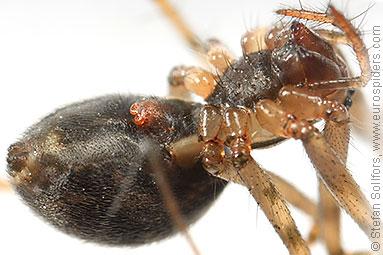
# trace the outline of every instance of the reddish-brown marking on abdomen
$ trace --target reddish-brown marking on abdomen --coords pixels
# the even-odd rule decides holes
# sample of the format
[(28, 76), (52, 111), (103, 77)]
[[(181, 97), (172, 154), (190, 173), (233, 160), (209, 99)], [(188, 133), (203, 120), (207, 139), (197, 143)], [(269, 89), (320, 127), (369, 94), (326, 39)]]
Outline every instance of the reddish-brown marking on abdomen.
[(163, 112), (160, 110), (158, 102), (153, 100), (148, 100), (146, 101), (140, 102), (133, 104), (130, 108), (130, 113), (135, 116), (134, 121), (135, 124), (140, 126), (144, 126), (149, 125), (156, 119), (162, 116)]

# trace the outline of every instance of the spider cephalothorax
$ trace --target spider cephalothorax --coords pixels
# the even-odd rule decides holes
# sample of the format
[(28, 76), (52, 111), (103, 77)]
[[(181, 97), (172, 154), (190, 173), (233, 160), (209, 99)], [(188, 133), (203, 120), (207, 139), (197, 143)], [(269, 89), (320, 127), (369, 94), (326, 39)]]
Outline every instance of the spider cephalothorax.
[[(171, 74), (179, 82), (181, 75), (185, 87), (205, 98), (207, 104), (202, 108), (199, 120), (199, 141), (203, 142), (202, 159), (205, 169), (214, 175), (247, 186), (292, 254), (309, 254), (307, 244), (301, 237), (281, 196), (266, 173), (250, 156), (251, 149), (257, 144), (268, 146), (278, 143), (280, 138), (293, 138), (301, 140), (320, 177), (322, 200), (320, 204), (328, 210), (338, 210), (336, 204), (327, 194), (329, 189), (338, 202), (368, 235), (373, 223), (371, 219), (372, 210), (367, 200), (346, 168), (350, 119), (347, 107), (351, 105), (349, 96), (352, 92), (352, 88), (366, 85), (371, 75), (367, 51), (357, 31), (346, 18), (330, 5), (331, 13), (320, 13), (303, 10), (279, 10), (280, 14), (333, 24), (342, 31), (335, 40), (331, 30), (311, 30), (298, 20), (294, 20), (290, 24), (276, 27), (268, 31), (261, 29), (251, 30), (242, 37), (243, 56), (236, 61), (217, 40), (208, 41), (205, 47), (208, 59), (215, 68), (215, 72), (209, 72), (197, 67), (181, 67)], [(339, 40), (352, 46), (361, 67), (361, 76), (351, 78), (337, 46)], [(331, 253), (337, 254), (341, 251), (339, 240), (324, 237)], [(326, 124), (323, 132), (319, 131), (313, 124), (320, 120), (325, 120)], [(256, 39), (262, 37), (262, 42)]]

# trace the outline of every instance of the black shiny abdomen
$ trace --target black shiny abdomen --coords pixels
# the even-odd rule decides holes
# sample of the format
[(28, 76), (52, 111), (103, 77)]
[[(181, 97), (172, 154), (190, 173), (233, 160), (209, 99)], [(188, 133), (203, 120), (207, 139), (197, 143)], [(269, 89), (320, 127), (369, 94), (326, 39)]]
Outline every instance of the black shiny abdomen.
[(151, 156), (151, 151), (161, 156), (161, 162), (157, 162), (160, 169), (165, 169), (171, 186), (187, 223), (195, 221), (223, 189), (226, 183), (209, 175), (199, 163), (189, 170), (176, 166), (168, 151), (169, 144), (181, 138), (196, 133), (198, 115), (201, 105), (182, 101), (151, 98), (159, 103), (159, 107), (164, 107), (167, 113), (162, 118), (162, 123), (167, 123), (172, 129), (165, 129), (161, 126), (143, 127), (135, 124), (129, 110), (132, 104), (147, 99), (143, 97), (130, 95), (126, 96), (114, 95), (94, 99), (70, 105), (56, 111), (43, 119), (28, 130), (22, 139), (9, 148), (8, 163), (8, 172), (16, 190), (36, 212), (52, 224), (68, 233), (90, 241), (116, 245), (136, 245), (162, 239), (175, 232), (175, 228), (163, 204), (162, 198), (155, 183), (148, 161)]

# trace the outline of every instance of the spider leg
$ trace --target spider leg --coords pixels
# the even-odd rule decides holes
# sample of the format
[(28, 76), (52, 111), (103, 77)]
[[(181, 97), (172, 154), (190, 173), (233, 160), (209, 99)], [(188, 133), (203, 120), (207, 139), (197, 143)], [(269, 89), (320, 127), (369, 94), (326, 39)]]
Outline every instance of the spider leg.
[(352, 47), (352, 43), (348, 37), (343, 33), (336, 31), (329, 30), (323, 29), (314, 29), (315, 32), (319, 34), (328, 41), (332, 44), (340, 43), (341, 44), (347, 45)]
[[(322, 180), (319, 179), (319, 193), (320, 193), (318, 225), (317, 226), (320, 230), (320, 234), (326, 244), (329, 254), (344, 254), (341, 247), (340, 232), (340, 212), (339, 207), (331, 194), (326, 187)], [(349, 137), (349, 125), (339, 125), (333, 122), (327, 122), (324, 131), (324, 137), (329, 144), (346, 163), (348, 149)]]
[(176, 142), (171, 144), (170, 147), (170, 153), (175, 161), (177, 165), (178, 165), (185, 168), (190, 168), (194, 166), (200, 158), (200, 154), (202, 147), (202, 143), (198, 141), (198, 136), (196, 135), (191, 135), (193, 136), (186, 137), (181, 139)]
[[(294, 194), (301, 194), (291, 200), (295, 201), (298, 197), (305, 198), (297, 204), (299, 208), (310, 214), (315, 215), (315, 210), (312, 208), (315, 207), (310, 200), (306, 198), (298, 191), (290, 185), (285, 185), (287, 182), (280, 178), (275, 178), (275, 175), (270, 176), (268, 172), (261, 168), (254, 159), (250, 158), (246, 164), (242, 167), (234, 167), (230, 158), (225, 158), (219, 167), (220, 169), (214, 176), (243, 185), (247, 187), (278, 234), (289, 251), (290, 254), (298, 255), (303, 254), (310, 254), (310, 251), (306, 243), (298, 230), (294, 220), (291, 215), (283, 196), (284, 195), (279, 192), (280, 188), (285, 195), (291, 191), (294, 192), (287, 197), (292, 198)], [(273, 183), (275, 180), (279, 186)]]
[(168, 212), (176, 227), (182, 234), (195, 255), (199, 255), (201, 254), (198, 248), (189, 232), (188, 227), (182, 215), (181, 210), (175, 197), (173, 191), (170, 187), (167, 177), (164, 173), (166, 172), (163, 168), (158, 162), (161, 162), (159, 153), (153, 150), (155, 146), (151, 146), (149, 141), (145, 144), (150, 144), (147, 149), (151, 156), (148, 160), (151, 168), (155, 172), (154, 176), (165, 205), (167, 208)]
[(271, 178), (273, 182), (284, 199), (290, 204), (299, 209), (305, 213), (312, 218), (313, 222), (315, 223), (311, 230), (307, 239), (307, 244), (309, 245), (313, 243), (319, 237), (319, 233), (318, 210), (318, 206), (314, 203), (301, 192), (292, 185), (282, 178), (271, 172), (266, 170), (264, 170)]
[(196, 52), (205, 54), (200, 54), (204, 63), (207, 59), (213, 66), (216, 72), (214, 75), (207, 71), (201, 68), (193, 67), (180, 66), (173, 68), (168, 78), (170, 86), (169, 91), (169, 96), (177, 98), (187, 100), (190, 98), (188, 91), (190, 91), (204, 98), (208, 97), (212, 92), (217, 80), (216, 76), (223, 73), (230, 64), (234, 62), (234, 59), (226, 48), (217, 40), (208, 40), (204, 45), (190, 29), (182, 18), (167, 0), (155, 0), (155, 2), (160, 9), (167, 18), (182, 35), (183, 37)]
[(253, 196), (258, 203), (280, 237), (288, 249), (291, 254), (310, 254), (309, 248), (308, 248), (306, 243), (301, 236), (286, 204), (282, 196), (279, 192), (269, 176), (265, 172), (252, 158), (244, 167), (237, 169), (238, 174)]
[(298, 190), (291, 184), (279, 176), (269, 171), (265, 170), (264, 170), (271, 178), (273, 183), (274, 183), (280, 193), (281, 193), (283, 198), (290, 204), (301, 210), (309, 216), (313, 218), (314, 222), (317, 218), (317, 206), (307, 197), (301, 192)]
[(174, 96), (179, 96), (180, 90), (183, 94), (186, 90), (192, 92), (206, 99), (213, 91), (217, 82), (219, 74), (220, 76), (234, 61), (234, 59), (224, 45), (216, 39), (210, 39), (203, 45), (207, 60), (214, 67), (214, 71), (210, 72), (199, 67), (178, 66), (172, 69), (168, 78), (170, 86), (170, 94)]
[(319, 235), (324, 241), (327, 247), (328, 253), (334, 255), (340, 255), (344, 254), (341, 246), (340, 233), (340, 210), (338, 205), (325, 185), (322, 180), (319, 179), (319, 192), (320, 196), (319, 205), (319, 214), (318, 221)]
[(248, 31), (242, 36), (241, 41), (241, 45), (243, 53), (243, 55), (247, 55), (252, 53), (259, 52), (257, 51), (268, 49), (268, 46), (266, 45), (265, 38), (268, 34), (270, 29), (269, 28), (261, 27), (257, 27), (259, 28), (252, 29)]
[(184, 85), (184, 80), (188, 67), (186, 66), (180, 65), (182, 66), (177, 66), (172, 69), (168, 77), (168, 94), (170, 97), (182, 100), (190, 100), (190, 92)]
[[(343, 253), (341, 246), (340, 233), (340, 209), (333, 197), (321, 179), (319, 181), (319, 192), (320, 196), (319, 207), (319, 217), (318, 217), (321, 235), (325, 241), (329, 254), (338, 255), (342, 255)], [(349, 139), (350, 132), (348, 123), (341, 125), (334, 122), (328, 121), (326, 124), (324, 131), (324, 137), (328, 143), (335, 151), (338, 156), (346, 163), (348, 151)]]
[[(369, 134), (372, 134), (371, 126), (364, 123), (369, 123), (372, 118), (371, 112), (366, 113), (365, 109), (369, 109), (368, 104), (361, 90), (355, 89), (352, 93), (348, 98), (348, 103), (351, 102), (349, 106), (349, 111), (353, 119), (354, 125), (352, 126), (353, 132), (361, 136), (365, 139), (372, 139)], [(337, 43), (351, 45), (351, 44), (345, 34), (334, 31), (322, 30), (316, 30), (314, 31), (320, 34), (331, 43), (332, 46), (338, 55), (340, 56), (338, 64), (339, 64), (344, 76), (349, 76), (349, 71), (346, 64), (343, 54), (339, 49)], [(327, 139), (328, 141), (331, 139)]]
[[(317, 206), (307, 197), (303, 193), (298, 190), (291, 184), (285, 180), (281, 177), (269, 171), (264, 170), (271, 178), (273, 182), (277, 187), (279, 191), (289, 204), (294, 206), (304, 212), (309, 216), (313, 218), (315, 222), (317, 218)], [(182, 167), (187, 168), (193, 166), (198, 159), (199, 161), (200, 153), (203, 145), (204, 144), (198, 141), (198, 135), (188, 137), (184, 138), (170, 145), (170, 152), (174, 159), (177, 164)], [(239, 184), (244, 185), (239, 178), (232, 181)]]
[[(352, 97), (352, 106), (349, 110), (353, 118), (358, 122), (356, 125), (353, 125), (353, 131), (360, 135), (364, 138), (371, 138), (367, 136), (372, 133), (370, 126), (361, 124), (358, 123), (368, 123), (371, 118), (371, 114), (367, 114), (363, 109), (368, 109), (368, 105), (366, 100), (361, 90), (354, 90)], [(349, 76), (349, 72), (346, 64), (342, 62), (345, 60), (345, 59), (337, 44), (344, 44), (352, 47), (352, 44), (348, 37), (343, 33), (335, 31), (322, 29), (315, 29), (314, 31), (319, 34), (327, 40), (328, 40), (338, 55), (341, 56), (339, 63), (345, 76)], [(332, 140), (325, 138), (329, 141)]]
[(335, 26), (340, 28), (346, 35), (348, 39), (351, 43), (355, 53), (361, 69), (361, 75), (354, 77), (347, 77), (334, 80), (317, 82), (306, 84), (311, 87), (315, 87), (323, 89), (332, 89), (353, 88), (365, 86), (371, 78), (371, 68), (369, 63), (369, 59), (368, 52), (365, 45), (358, 32), (348, 20), (339, 12), (332, 6), (330, 5), (331, 14), (327, 13), (322, 13), (304, 10), (279, 10), (278, 13), (286, 16), (290, 16), (295, 17), (327, 23), (330, 23)]
[(202, 161), (206, 170), (217, 177), (245, 185), (249, 190), (269, 220), (291, 254), (297, 255), (310, 254), (307, 244), (301, 236), (286, 204), (282, 196), (272, 181), (272, 180), (250, 155), (251, 148), (248, 134), (251, 129), (249, 121), (250, 115), (247, 110), (233, 108), (217, 107), (210, 105), (205, 105), (201, 112), (199, 120), (199, 131), (200, 139), (204, 144), (202, 151)]
[(204, 48), (208, 62), (214, 67), (216, 74), (220, 75), (225, 72), (228, 67), (232, 64), (233, 64), (235, 60), (232, 56), (228, 49), (218, 40), (214, 39), (210, 39), (204, 44)]
[[(279, 191), (289, 204), (294, 206), (304, 212), (309, 216), (315, 221), (317, 220), (317, 206), (307, 197), (303, 193), (298, 190), (291, 184), (285, 180), (281, 177), (269, 171), (264, 170), (271, 178), (273, 182), (277, 187)], [(181, 139), (178, 141), (170, 145), (170, 152), (177, 164), (178, 165), (185, 168), (193, 166), (199, 158), (201, 149), (203, 144), (198, 141), (198, 137), (196, 135)], [(243, 185), (240, 179), (235, 179), (234, 182)]]
[[(271, 178), (273, 182), (277, 187), (279, 191), (289, 204), (291, 204), (305, 213), (316, 221), (318, 208), (311, 200), (298, 190), (291, 184), (285, 180), (281, 177), (269, 171), (264, 170)], [(202, 148), (203, 144), (198, 141), (197, 135), (181, 139), (178, 141), (170, 145), (170, 152), (174, 159), (177, 164), (182, 167), (187, 168), (193, 166), (198, 159), (199, 161), (200, 152)], [(233, 181), (239, 184), (244, 185), (241, 179), (233, 179)]]
[(366, 140), (367, 139), (371, 140), (372, 139), (371, 134), (373, 134), (372, 125), (370, 124), (372, 119), (372, 112), (371, 110), (367, 111), (363, 109), (369, 109), (370, 104), (361, 90), (355, 90), (355, 94), (352, 97), (352, 105), (353, 105), (350, 109), (350, 113), (352, 117), (353, 121), (353, 125), (352, 127), (354, 132), (362, 137), (362, 139)]
[[(279, 104), (268, 99), (262, 100), (257, 103), (257, 117), (262, 126), (272, 132), (281, 136), (290, 137), (301, 140), (307, 153), (316, 169), (319, 175), (338, 203), (356, 222), (365, 233), (371, 238), (370, 232), (373, 227), (372, 214), (372, 209), (363, 193), (347, 169), (344, 158), (347, 154), (344, 148), (347, 143), (345, 139), (339, 140), (342, 145), (336, 145), (337, 150), (331, 146), (321, 132), (305, 119), (324, 119), (338, 125), (338, 131), (348, 129), (349, 117), (346, 107), (334, 101), (328, 101), (316, 96), (304, 95), (302, 92), (293, 94), (295, 92), (285, 88), (281, 90)], [(300, 104), (305, 106), (304, 110), (295, 107)], [(340, 152), (338, 156), (337, 149)]]
[(199, 67), (193, 67), (180, 66), (173, 68), (168, 79), (170, 86), (180, 87), (181, 89), (185, 89), (198, 95), (206, 99), (213, 91), (217, 83), (216, 81), (217, 79), (212, 73)]
[(178, 13), (171, 5), (167, 0), (156, 0), (154, 1), (167, 18), (181, 34), (191, 47), (198, 52), (202, 52), (203, 51), (200, 43), (197, 37), (189, 28), (189, 27)]
[(332, 147), (328, 144), (326, 140), (318, 130), (314, 129), (309, 136), (305, 137), (302, 141), (307, 153), (322, 179), (328, 188), (332, 193), (338, 202), (345, 210), (357, 223), (364, 232), (371, 238), (370, 232), (373, 227), (372, 214), (372, 209), (359, 187), (348, 171), (343, 161), (336, 153)]

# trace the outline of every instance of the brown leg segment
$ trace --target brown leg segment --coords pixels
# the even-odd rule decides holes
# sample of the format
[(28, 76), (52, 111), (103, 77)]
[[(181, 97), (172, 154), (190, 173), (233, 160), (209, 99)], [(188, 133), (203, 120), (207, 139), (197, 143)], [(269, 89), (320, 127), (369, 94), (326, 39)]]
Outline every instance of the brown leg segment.
[[(192, 31), (191, 31), (182, 18), (167, 0), (155, 0), (155, 2), (167, 18), (172, 22), (175, 27), (182, 35), (192, 48), (197, 52), (202, 53), (206, 53), (208, 61), (212, 64), (216, 71), (215, 75), (200, 68), (188, 67), (182, 66), (174, 68), (169, 75), (169, 82), (170, 86), (169, 91), (170, 96), (181, 99), (189, 100), (189, 95), (186, 90), (188, 90), (196, 94), (205, 98), (212, 92), (216, 83), (213, 76), (218, 75), (224, 72), (230, 64), (234, 62), (234, 59), (226, 48), (217, 40), (209, 40), (204, 44), (201, 43)], [(206, 61), (205, 56), (202, 54), (203, 62)]]
[(191, 135), (193, 136), (186, 137), (181, 139), (174, 143), (170, 145), (170, 152), (175, 161), (177, 165), (182, 167), (185, 168), (190, 168), (194, 166), (200, 159), (200, 153), (202, 149), (203, 144), (202, 143), (198, 141), (198, 136), (196, 135)]
[[(324, 238), (329, 254), (338, 255), (344, 254), (341, 247), (340, 222), (340, 210), (338, 205), (321, 179), (319, 185), (320, 197), (320, 216), (319, 218), (320, 222), (321, 236)], [(328, 121), (326, 124), (324, 131), (324, 137), (331, 147), (335, 150), (337, 155), (345, 162), (347, 161), (348, 148), (349, 142), (349, 127), (348, 123), (340, 124)]]
[(169, 85), (168, 90), (169, 88), (168, 94), (170, 97), (182, 100), (190, 100), (190, 91), (184, 87), (184, 80), (188, 67), (184, 66), (175, 66), (171, 71), (168, 77), (168, 83)]
[(335, 31), (323, 29), (315, 29), (314, 31), (319, 34), (328, 41), (333, 44), (334, 44), (338, 43), (347, 45), (352, 47), (352, 43), (347, 36), (343, 33), (342, 33)]
[[(201, 112), (199, 123), (199, 133), (201, 138), (204, 143), (204, 149), (208, 146), (213, 146), (217, 149), (215, 153), (212, 147), (208, 150), (203, 150), (203, 163), (207, 170), (220, 178), (242, 184), (249, 188), (251, 193), (260, 206), (291, 254), (298, 255), (306, 255), (310, 253), (306, 243), (301, 236), (298, 230), (287, 206), (284, 200), (268, 175), (260, 167), (249, 154), (251, 149), (250, 142), (247, 138), (249, 116), (246, 110), (230, 108), (218, 108), (207, 104)], [(224, 143), (230, 148), (231, 153), (227, 156), (223, 149)]]
[(297, 255), (304, 254), (310, 254), (309, 248), (301, 236), (286, 204), (280, 193), (272, 182), (270, 177), (265, 173), (255, 161), (252, 159), (242, 168), (238, 169), (238, 173), (243, 182), (249, 189), (252, 194), (282, 240), (291, 254)]
[(182, 18), (177, 12), (169, 3), (167, 0), (155, 0), (156, 4), (158, 5), (161, 10), (173, 24), (191, 46), (192, 48), (198, 52), (202, 52), (203, 51), (201, 45), (198, 40), (194, 33), (191, 31)]
[[(326, 244), (329, 254), (336, 255), (340, 255), (344, 253), (341, 247), (340, 222), (340, 210), (336, 202), (326, 187), (322, 180), (319, 180), (319, 192), (320, 196), (319, 207), (319, 224), (321, 235)], [(349, 141), (349, 127), (347, 124), (343, 125), (339, 125), (333, 122), (327, 122), (324, 131), (324, 137), (329, 144), (343, 160), (346, 164)], [(337, 50), (336, 43), (339, 43), (352, 46), (352, 44), (348, 37), (343, 33), (335, 31), (324, 30), (316, 29), (315, 31), (331, 43)], [(342, 53), (337, 49), (338, 54), (342, 55)]]
[(249, 31), (244, 34), (241, 39), (241, 45), (243, 53), (243, 55), (247, 55), (248, 54), (257, 52), (261, 50), (264, 50), (268, 48), (265, 41), (265, 37), (268, 33), (270, 29), (269, 28), (259, 27), (261, 28), (256, 28)]
[[(181, 212), (181, 210), (176, 200), (173, 192), (170, 187), (167, 177), (164, 173), (166, 172), (160, 164), (157, 163), (162, 161), (159, 159), (160, 155), (155, 151), (148, 149), (151, 156), (148, 160), (150, 165), (150, 169), (153, 169), (154, 173), (154, 177), (157, 185), (161, 194), (165, 205), (172, 220), (177, 228), (184, 237), (195, 255), (201, 255), (200, 251), (195, 243), (188, 230), (188, 226), (185, 222)], [(149, 142), (146, 144), (150, 144)], [(147, 147), (150, 148), (150, 146)]]
[(279, 176), (273, 173), (266, 170), (264, 170), (271, 178), (273, 182), (284, 199), (290, 204), (294, 206), (304, 212), (309, 216), (312, 217), (313, 221), (316, 221), (317, 217), (317, 213), (318, 209), (316, 205), (308, 198), (302, 193), (298, 190), (295, 187)]
[(229, 52), (227, 48), (219, 41), (215, 39), (209, 39), (204, 45), (205, 50), (207, 57), (209, 63), (215, 68), (216, 74), (220, 75), (226, 71), (226, 70), (235, 60)]
[(319, 194), (320, 194), (318, 223), (320, 234), (324, 241), (328, 250), (328, 254), (335, 255), (340, 255), (344, 254), (341, 246), (340, 223), (340, 210), (338, 205), (325, 185), (322, 180), (319, 180)]
[[(269, 171), (264, 170), (266, 174), (270, 176), (273, 182), (281, 194), (283, 198), (285, 198), (288, 203), (294, 206), (304, 212), (309, 216), (312, 217), (313, 221), (317, 221), (317, 213), (318, 209), (316, 205), (307, 197), (303, 193), (298, 190), (291, 184), (279, 176)], [(192, 167), (195, 163), (195, 161), (199, 159), (200, 152), (202, 148), (203, 144), (198, 141), (198, 137), (196, 135), (194, 136), (186, 137), (172, 144), (171, 147), (170, 152), (178, 165), (185, 168)], [(239, 178), (231, 181), (244, 185)]]
[(372, 119), (372, 111), (367, 111), (364, 109), (369, 109), (370, 102), (368, 100), (363, 94), (363, 90), (355, 90), (355, 93), (352, 97), (353, 104), (350, 109), (350, 113), (352, 118), (353, 126), (353, 132), (360, 136), (364, 140), (372, 140), (372, 135), (373, 133), (372, 126), (370, 123)]
[(169, 82), (171, 86), (179, 86), (185, 88), (189, 91), (194, 93), (204, 98), (206, 98), (212, 93), (214, 89), (216, 84), (216, 80), (213, 74), (203, 69), (198, 67), (194, 67), (178, 66), (173, 69), (170, 74), (169, 78)]
[[(256, 105), (257, 118), (262, 127), (275, 134), (287, 138), (294, 138), (299, 139), (307, 134), (309, 134), (313, 131), (314, 126), (306, 120), (324, 119), (339, 122), (348, 122), (349, 120), (348, 113), (346, 107), (336, 101), (326, 100), (319, 96), (314, 96), (307, 93), (308, 91), (297, 89), (296, 91), (294, 87), (285, 87), (280, 90), (279, 97), (279, 102), (275, 102), (271, 100), (267, 99), (260, 100)], [(303, 104), (305, 107), (301, 107)]]
[(307, 241), (308, 245), (312, 244), (318, 238), (319, 234), (318, 210), (318, 206), (292, 185), (285, 180), (271, 172), (264, 170), (271, 178), (273, 182), (284, 199), (290, 204), (294, 206), (304, 212), (313, 219), (314, 225), (309, 234)]
[[(303, 193), (298, 190), (291, 184), (279, 176), (269, 171), (264, 170), (266, 174), (270, 176), (273, 182), (279, 191), (289, 204), (294, 206), (304, 212), (309, 216), (312, 217), (313, 221), (317, 221), (317, 213), (318, 209), (316, 205), (307, 197)], [(195, 160), (199, 159), (200, 152), (202, 148), (202, 143), (198, 141), (198, 136), (191, 136), (180, 140), (172, 144), (170, 152), (178, 165), (185, 168), (190, 167), (195, 164)], [(240, 179), (236, 179), (231, 181), (244, 185)]]
[(307, 153), (322, 179), (328, 188), (332, 193), (338, 202), (356, 222), (369, 238), (371, 238), (370, 232), (373, 227), (372, 214), (372, 209), (359, 187), (348, 171), (343, 161), (336, 153), (332, 147), (328, 144), (326, 140), (316, 128), (311, 134), (303, 138), (302, 141)]
[(185, 93), (186, 90), (194, 93), (206, 99), (213, 91), (218, 80), (217, 76), (221, 75), (235, 60), (234, 59), (222, 43), (217, 40), (210, 39), (204, 45), (204, 51), (209, 62), (214, 67), (214, 71), (210, 72), (199, 67), (176, 66), (171, 72), (168, 79), (172, 96), (180, 97), (179, 94)]
[[(240, 168), (236, 168), (234, 167), (230, 158), (225, 158), (219, 170), (216, 174), (217, 177), (243, 185), (247, 187), (263, 211), (289, 251), (289, 254), (296, 255), (310, 254), (310, 251), (306, 243), (299, 232), (295, 223), (285, 202), (284, 198), (279, 191), (279, 188), (273, 183), (274, 179), (267, 174), (270, 173), (264, 170), (251, 158), (246, 165)], [(304, 198), (304, 202), (300, 202), (297, 204), (304, 206), (301, 209), (308, 212), (310, 214), (315, 214), (314, 206), (303, 194), (296, 197)], [(287, 182), (279, 178), (276, 178), (278, 184), (282, 183), (282, 192), (287, 193), (291, 191), (295, 194), (301, 193), (290, 185), (285, 185)], [(303, 209), (308, 205), (309, 210)], [(295, 196), (292, 200), (296, 200)], [(292, 197), (290, 193), (290, 198)]]
[[(269, 100), (262, 100), (257, 103), (257, 117), (262, 126), (274, 133), (285, 137), (293, 137), (297, 139), (301, 139), (308, 155), (322, 180), (333, 195), (337, 201), (356, 222), (365, 233), (371, 238), (370, 233), (373, 226), (372, 215), (372, 209), (359, 187), (347, 169), (344, 160), (347, 154), (346, 145), (348, 140), (343, 138), (337, 139), (339, 133), (346, 132), (349, 121), (347, 110), (339, 104), (329, 101), (327, 103), (318, 105), (318, 97), (312, 96), (305, 96), (302, 92), (297, 94), (292, 94), (286, 93), (286, 97), (279, 104)], [(337, 129), (338, 135), (334, 135), (334, 145), (335, 149), (328, 143), (323, 135), (311, 124), (304, 119), (324, 119), (328, 121), (333, 121), (334, 125), (338, 125)], [(300, 102), (307, 107), (305, 112), (298, 110), (294, 113), (287, 111), (293, 103), (297, 104)], [(329, 134), (332, 129), (328, 129)], [(339, 155), (336, 153), (339, 149)]]

